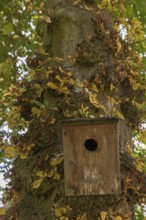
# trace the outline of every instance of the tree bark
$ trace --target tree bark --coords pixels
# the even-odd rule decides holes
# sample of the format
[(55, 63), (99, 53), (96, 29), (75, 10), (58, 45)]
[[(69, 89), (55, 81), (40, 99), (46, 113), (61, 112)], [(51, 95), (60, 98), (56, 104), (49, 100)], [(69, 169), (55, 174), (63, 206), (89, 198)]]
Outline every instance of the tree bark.
[[(38, 149), (25, 160), (16, 159), (12, 173), (12, 184), (16, 192), (15, 198), (18, 193), (18, 200), (12, 210), (8, 215), (10, 216), (16, 213), (14, 219), (24, 220), (28, 219), (35, 220), (53, 220), (60, 219), (56, 213), (59, 207), (65, 207), (65, 211), (62, 211), (62, 216), (69, 216), (65, 219), (73, 220), (82, 215), (81, 219), (94, 220), (100, 217), (101, 211), (105, 211), (111, 208), (121, 216), (127, 216), (128, 219), (133, 219), (133, 205), (126, 196), (122, 190), (122, 195), (105, 195), (65, 197), (64, 193), (63, 164), (59, 165), (59, 171), (61, 174), (61, 180), (58, 181), (50, 179), (45, 179), (39, 189), (31, 189), (35, 178), (34, 172), (36, 165), (41, 168), (50, 166), (50, 161), (45, 161), (46, 155), (53, 156), (62, 154), (61, 138), (59, 132), (58, 122), (62, 117), (59, 109), (53, 113), (57, 119), (57, 123), (54, 125), (49, 125), (34, 124), (22, 138), (22, 141), (34, 137)], [(109, 34), (111, 40), (117, 36), (112, 26), (113, 22), (107, 11), (98, 10), (94, 2), (82, 1), (74, 6), (72, 1), (63, 0), (48, 0), (48, 9), (54, 13), (50, 24), (45, 25), (44, 32), (44, 46), (46, 53), (50, 53), (52, 58), (59, 57), (63, 59), (62, 67), (71, 72), (79, 84), (86, 80), (91, 82), (97, 72), (101, 72), (102, 67), (101, 63), (104, 63), (107, 69), (115, 71), (114, 62), (114, 56), (112, 52), (111, 55), (109, 49), (105, 44), (105, 40), (102, 36), (98, 24), (101, 25), (101, 22), (105, 22), (105, 29)], [(126, 154), (126, 146), (127, 144), (131, 145), (131, 132), (127, 124), (126, 120), (119, 120), (119, 137), (120, 153), (122, 156)], [(104, 98), (104, 91), (99, 91), (99, 98), (101, 103), (108, 109), (109, 115), (102, 112), (102, 116), (115, 117), (113, 110), (113, 104)], [(85, 48), (87, 43), (87, 50), (91, 49), (95, 56), (91, 57), (85, 63), (83, 57), (79, 57), (80, 50)], [(73, 90), (70, 98), (75, 99), (77, 103), (81, 96), (84, 100), (84, 92), (82, 88), (78, 88)], [(121, 179), (125, 178), (126, 172), (124, 171), (121, 175)], [(120, 96), (120, 91), (116, 91), (115, 97)], [(94, 116), (99, 118), (99, 114), (95, 111)], [(120, 104), (114, 108), (120, 111)], [(106, 75), (107, 79), (112, 76)], [(4, 219), (9, 219), (7, 215)], [(50, 95), (56, 99), (56, 96)], [(95, 49), (97, 46), (98, 50)]]

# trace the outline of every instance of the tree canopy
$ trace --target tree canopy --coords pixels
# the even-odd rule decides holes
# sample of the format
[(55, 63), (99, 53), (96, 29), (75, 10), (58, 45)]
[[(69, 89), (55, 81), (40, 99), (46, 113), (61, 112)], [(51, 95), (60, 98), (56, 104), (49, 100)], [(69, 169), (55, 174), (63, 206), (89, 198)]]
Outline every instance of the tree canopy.
[[(62, 152), (59, 147), (60, 146), (57, 127), (60, 120), (66, 118), (87, 118), (102, 117), (106, 115), (110, 117), (113, 115), (126, 121), (132, 132), (133, 140), (133, 149), (127, 144), (127, 157), (122, 158), (122, 163), (127, 164), (126, 169), (130, 169), (131, 173), (123, 180), (123, 194), (119, 199), (122, 203), (127, 195), (133, 205), (140, 205), (146, 202), (145, 174), (146, 170), (146, 131), (145, 127), (146, 113), (146, 75), (145, 71), (146, 67), (146, 4), (145, 0), (88, 0), (84, 1), (80, 0), (70, 0), (69, 4), (73, 7), (81, 9), (92, 14), (96, 17), (95, 24), (95, 31), (98, 37), (94, 37), (88, 36), (77, 46), (75, 56), (68, 54), (65, 58), (70, 64), (84, 65), (86, 69), (90, 66), (98, 64), (99, 68), (98, 73), (92, 78), (87, 77), (79, 80), (74, 74), (63, 66), (64, 56), (54, 56), (49, 46), (45, 43), (46, 39), (46, 31), (45, 27), (49, 28), (56, 18), (56, 9), (50, 7), (48, 0), (6, 0), (0, 2), (0, 94), (1, 98), (0, 107), (0, 150), (1, 170), (5, 172), (5, 177), (11, 180), (4, 194), (4, 203), (11, 203), (11, 210), (7, 219), (17, 219), (17, 214), (15, 208), (25, 193), (22, 191), (35, 192), (39, 196), (39, 189), (44, 197), (46, 192), (51, 189), (45, 187), (50, 182), (53, 189), (59, 187), (58, 185), (63, 182), (62, 165), (63, 157)], [(72, 208), (68, 201), (60, 200), (61, 207), (55, 201), (53, 206), (50, 207), (57, 219), (75, 219), (80, 220), (88, 219), (86, 211), (90, 210), (93, 204), (89, 202), (88, 197), (83, 206), (88, 206), (85, 210), (81, 211), (77, 210), (76, 218), (71, 218), (72, 214)], [(94, 213), (100, 220), (111, 219), (119, 220), (124, 219), (128, 219), (128, 212), (123, 215), (114, 210), (112, 204), (113, 201), (109, 201), (109, 204), (102, 209), (102, 203), (99, 210), (93, 210)], [(105, 103), (101, 102), (99, 93), (104, 93), (104, 98), (105, 102), (109, 102), (113, 107), (110, 111)], [(23, 179), (18, 185), (19, 177), (18, 169), (25, 180), (28, 179), (27, 185), (23, 186)], [(107, 62), (111, 53), (114, 58), (114, 64), (110, 66)], [(49, 205), (58, 195), (56, 190), (49, 200)], [(143, 215), (139, 206), (137, 206), (137, 218)], [(0, 208), (0, 215), (3, 215), (6, 210), (5, 208)], [(73, 207), (76, 202), (75, 198), (71, 203)], [(80, 95), (76, 95), (75, 91), (80, 91)], [(32, 171), (33, 177), (28, 177)], [(119, 90), (123, 92), (119, 96)], [(129, 197), (128, 191), (132, 194)], [(62, 7), (63, 2), (58, 7)], [(108, 30), (110, 25), (111, 31)], [(29, 167), (29, 163), (33, 164)], [(120, 111), (118, 107), (120, 104)]]

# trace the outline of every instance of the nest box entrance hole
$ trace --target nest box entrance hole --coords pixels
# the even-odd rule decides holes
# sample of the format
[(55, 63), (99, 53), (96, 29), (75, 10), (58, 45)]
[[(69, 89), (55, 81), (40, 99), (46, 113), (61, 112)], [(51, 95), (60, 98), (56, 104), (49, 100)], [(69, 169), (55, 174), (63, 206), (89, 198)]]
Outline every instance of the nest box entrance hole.
[(89, 151), (94, 151), (98, 149), (98, 144), (95, 140), (90, 138), (90, 139), (85, 140), (84, 144), (85, 148)]

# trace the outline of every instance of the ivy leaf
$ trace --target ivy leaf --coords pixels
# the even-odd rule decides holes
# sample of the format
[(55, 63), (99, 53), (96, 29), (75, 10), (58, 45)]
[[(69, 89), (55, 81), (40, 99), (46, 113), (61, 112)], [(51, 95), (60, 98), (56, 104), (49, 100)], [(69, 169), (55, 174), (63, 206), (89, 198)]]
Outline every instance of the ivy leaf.
[(59, 66), (59, 69), (61, 73), (65, 73), (64, 72), (61, 66)]
[(56, 158), (52, 160), (50, 164), (53, 166), (55, 166), (59, 164), (63, 161), (63, 157), (59, 158)]
[(136, 90), (141, 86), (140, 83), (135, 83), (132, 85), (132, 89), (135, 90)]
[(49, 88), (53, 89), (57, 89), (57, 86), (52, 82), (48, 82), (47, 85)]
[(101, 216), (101, 220), (105, 220), (107, 215), (107, 212), (103, 211), (101, 211), (100, 216)]
[(60, 93), (69, 94), (70, 92), (70, 90), (65, 86), (63, 87), (58, 90)]
[(8, 35), (12, 33), (13, 29), (13, 24), (11, 23), (9, 23), (5, 25), (2, 30), (4, 34), (4, 35)]
[(132, 105), (135, 105), (138, 110), (139, 108), (139, 110), (143, 109), (143, 104), (141, 104), (135, 101), (131, 102), (134, 104)]
[(87, 220), (87, 215), (88, 214), (84, 213), (80, 215), (79, 215), (76, 220)]
[(9, 159), (11, 159), (17, 156), (18, 156), (19, 152), (17, 148), (14, 146), (7, 146), (3, 149), (5, 156)]
[(27, 159), (28, 157), (28, 153), (21, 153), (20, 156), (21, 159)]
[(142, 143), (146, 144), (146, 130), (144, 130), (139, 133), (139, 138), (138, 138), (140, 142), (144, 142)]
[(113, 107), (113, 111), (117, 117), (121, 118), (119, 119), (124, 119), (124, 117), (122, 113), (117, 110), (117, 109)]
[(51, 177), (54, 176), (54, 175), (56, 171), (57, 170), (51, 169), (53, 170), (49, 171), (49, 174), (48, 172), (47, 177)]
[(25, 0), (26, 3), (31, 3), (31, 0)]
[(60, 180), (60, 176), (59, 173), (56, 172), (53, 177), (54, 180)]
[(114, 216), (114, 220), (120, 220), (124, 219), (120, 216), (116, 216), (115, 218)]
[(47, 175), (47, 172), (43, 171), (39, 171), (36, 173), (36, 177), (37, 176), (41, 178), (43, 178), (47, 177), (48, 173)]
[(61, 219), (64, 220), (69, 220), (68, 217), (66, 218), (63, 216), (72, 210), (70, 207), (70, 206), (67, 205), (66, 207), (58, 207), (55, 203), (54, 207), (55, 215), (57, 218), (58, 219), (59, 218), (61, 220)]
[(140, 161), (136, 161), (136, 165), (135, 163), (136, 167), (136, 169), (140, 172), (142, 172), (142, 163)]
[(49, 96), (51, 95), (47, 92), (49, 91), (45, 91), (43, 95), (43, 101), (46, 108), (50, 110), (55, 110), (53, 111), (57, 110), (57, 107), (56, 98), (52, 96)]
[(75, 5), (76, 5), (80, 3), (81, 1), (82, 0), (77, 0), (72, 4)]
[(37, 107), (32, 107), (31, 111), (33, 115), (40, 115), (41, 112), (40, 109), (36, 108)]
[(1, 207), (0, 210), (0, 216), (1, 216), (5, 215), (6, 209), (3, 207)]
[(39, 188), (41, 184), (44, 179), (45, 178), (41, 178), (39, 179), (35, 181), (34, 180), (33, 187), (34, 188)]

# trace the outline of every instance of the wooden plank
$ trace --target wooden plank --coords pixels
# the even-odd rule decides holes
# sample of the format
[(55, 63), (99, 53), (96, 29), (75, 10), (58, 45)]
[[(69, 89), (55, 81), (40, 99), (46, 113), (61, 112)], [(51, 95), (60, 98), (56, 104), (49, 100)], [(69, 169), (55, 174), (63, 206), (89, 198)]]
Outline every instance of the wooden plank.
[(82, 118), (68, 119), (62, 120), (61, 123), (62, 127), (64, 125), (68, 126), (79, 125), (77, 126), (83, 125), (87, 125), (98, 124), (102, 124), (102, 123), (104, 124), (117, 123), (119, 119), (117, 118), (103, 117), (101, 118)]
[[(120, 180), (119, 157), (118, 140), (117, 127), (117, 123), (112, 123), (106, 124), (100, 123), (102, 124), (90, 125), (85, 125), (75, 126), (64, 125), (62, 128), (63, 141), (64, 151), (64, 161), (65, 183), (65, 195), (87, 195), (110, 194), (120, 193)], [(85, 142), (88, 140), (94, 140), (98, 146), (96, 150), (88, 150), (85, 146)]]

